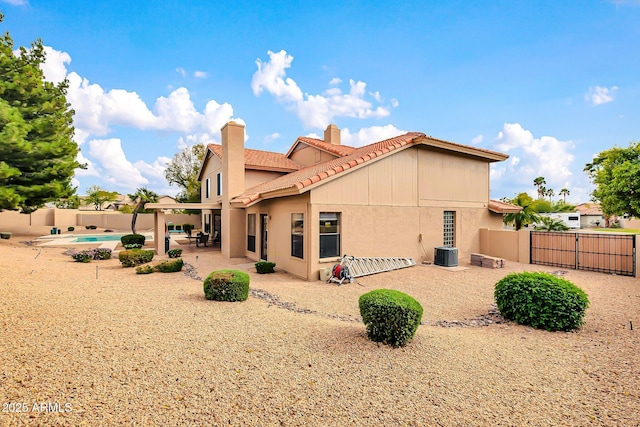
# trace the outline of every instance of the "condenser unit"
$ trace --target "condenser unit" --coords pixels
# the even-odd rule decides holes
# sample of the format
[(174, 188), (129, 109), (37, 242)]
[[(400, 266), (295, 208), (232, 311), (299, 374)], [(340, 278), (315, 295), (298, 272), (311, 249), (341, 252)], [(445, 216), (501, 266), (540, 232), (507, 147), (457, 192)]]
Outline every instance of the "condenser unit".
[(434, 260), (435, 265), (449, 267), (453, 267), (458, 266), (458, 249), (454, 247), (447, 247), (444, 246), (440, 247), (435, 247)]

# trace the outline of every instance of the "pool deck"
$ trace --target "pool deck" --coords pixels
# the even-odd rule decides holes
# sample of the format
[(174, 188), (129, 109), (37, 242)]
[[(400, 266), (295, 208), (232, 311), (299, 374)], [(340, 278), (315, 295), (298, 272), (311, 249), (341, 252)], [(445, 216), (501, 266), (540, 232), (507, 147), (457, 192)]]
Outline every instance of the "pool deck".
[[(38, 246), (65, 246), (86, 245), (90, 244), (93, 245), (100, 244), (99, 248), (115, 250), (120, 243), (120, 240), (98, 241), (75, 241), (79, 237), (83, 237), (92, 236), (101, 237), (105, 234), (57, 234), (55, 235), (43, 235), (35, 240), (43, 242), (38, 244)], [(150, 235), (145, 232), (146, 242), (153, 242), (153, 234)]]

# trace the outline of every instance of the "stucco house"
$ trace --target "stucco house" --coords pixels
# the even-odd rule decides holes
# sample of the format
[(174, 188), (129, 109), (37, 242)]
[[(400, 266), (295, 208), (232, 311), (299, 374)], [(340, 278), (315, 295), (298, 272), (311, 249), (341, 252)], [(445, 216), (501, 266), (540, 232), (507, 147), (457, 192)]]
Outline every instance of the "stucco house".
[(332, 266), (344, 253), (361, 257), (411, 257), (417, 260), (433, 259), (434, 246), (456, 246), (462, 258), (479, 250), (479, 228), (501, 229), (505, 206), (489, 199), (490, 164), (508, 159), (506, 154), (436, 139), (419, 132), (412, 132), (357, 148), (341, 145), (339, 129), (334, 125), (327, 126), (323, 140), (300, 136), (285, 154), (244, 148), (244, 126), (230, 121), (222, 129), (222, 145), (209, 144), (199, 175), (202, 191), (203, 229), (219, 236), (223, 256), (275, 261), (277, 267), (303, 279), (317, 280), (319, 268)]

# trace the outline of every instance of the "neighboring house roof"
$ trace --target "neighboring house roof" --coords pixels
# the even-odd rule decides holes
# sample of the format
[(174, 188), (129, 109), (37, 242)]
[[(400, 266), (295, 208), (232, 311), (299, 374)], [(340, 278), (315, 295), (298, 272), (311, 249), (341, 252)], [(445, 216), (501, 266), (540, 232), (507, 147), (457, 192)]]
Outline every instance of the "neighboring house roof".
[[(302, 167), (284, 155), (284, 154), (273, 152), (250, 149), (245, 148), (244, 151), (245, 169), (264, 170), (282, 172), (290, 172), (299, 170)], [(222, 158), (222, 146), (218, 144), (208, 144), (208, 149), (221, 160)]]
[(388, 153), (417, 144), (422, 144), (428, 146), (456, 152), (466, 155), (480, 158), (493, 162), (507, 159), (508, 155), (492, 151), (436, 139), (427, 136), (423, 133), (415, 132), (410, 132), (403, 135), (397, 136), (362, 147), (353, 150), (351, 154), (293, 172), (249, 189), (243, 194), (234, 198), (233, 202), (240, 203), (247, 207), (262, 198), (268, 198), (267, 193), (278, 192), (282, 190), (289, 189), (298, 194), (308, 190), (310, 186), (333, 176), (348, 172), (353, 168), (359, 165), (384, 156)]
[(306, 137), (299, 137), (296, 141), (285, 155), (288, 158), (295, 150), (301, 142), (319, 149), (341, 157), (346, 156), (352, 153), (356, 148), (344, 145), (337, 145), (325, 142), (324, 140), (314, 138)]
[(498, 214), (517, 213), (521, 211), (523, 207), (501, 201), (495, 200), (490, 200), (488, 205), (488, 209), (493, 212)]
[(600, 216), (604, 214), (603, 213), (599, 204), (591, 203), (582, 203), (576, 206), (576, 211), (580, 212), (581, 215), (596, 215)]

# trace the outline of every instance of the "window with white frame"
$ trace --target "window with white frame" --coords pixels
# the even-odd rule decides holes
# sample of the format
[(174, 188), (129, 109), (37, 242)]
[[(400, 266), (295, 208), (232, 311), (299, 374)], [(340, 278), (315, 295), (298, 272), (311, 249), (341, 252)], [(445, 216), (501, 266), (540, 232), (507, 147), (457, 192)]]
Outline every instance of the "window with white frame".
[(455, 247), (455, 211), (444, 211), (443, 234), (443, 245), (447, 247)]
[(291, 256), (303, 259), (303, 244), (304, 240), (303, 236), (304, 226), (304, 214), (300, 213), (291, 213)]
[(319, 228), (320, 258), (335, 257), (340, 256), (340, 218), (341, 214), (336, 212), (320, 212), (319, 217)]

